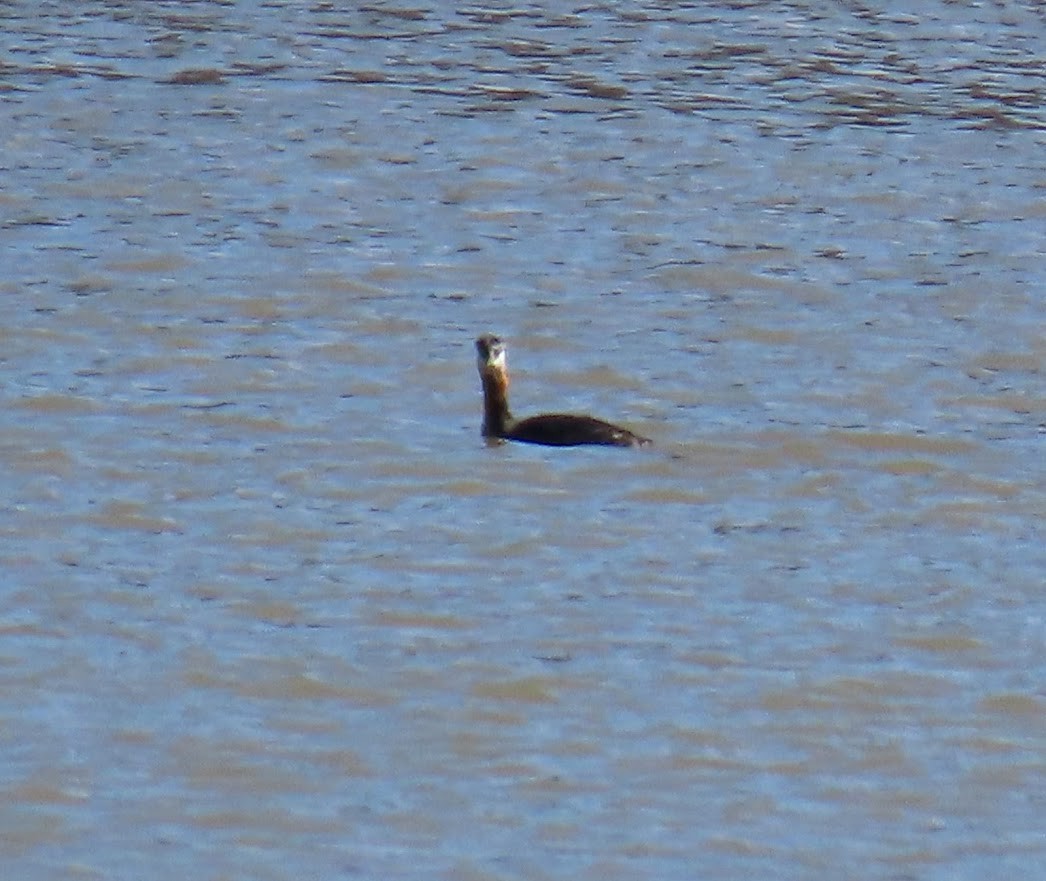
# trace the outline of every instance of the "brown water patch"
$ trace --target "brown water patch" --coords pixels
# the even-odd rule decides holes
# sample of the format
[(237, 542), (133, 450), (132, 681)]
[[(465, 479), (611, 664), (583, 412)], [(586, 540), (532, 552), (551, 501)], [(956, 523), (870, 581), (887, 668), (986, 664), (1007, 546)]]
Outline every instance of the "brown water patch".
[(760, 431), (748, 436), (751, 441), (761, 443), (772, 449), (785, 461), (805, 465), (811, 467), (819, 467), (826, 464), (827, 458), (825, 446), (820, 439), (811, 439), (805, 436), (786, 432), (774, 431)]
[(628, 88), (624, 85), (602, 81), (593, 77), (576, 75), (567, 79), (566, 83), (567, 87), (575, 91), (593, 98), (621, 100), (628, 97), (630, 93)]
[(719, 476), (739, 472), (748, 474), (756, 472), (797, 466), (822, 467), (826, 464), (826, 446), (814, 441), (807, 441), (793, 435), (769, 431), (738, 435), (724, 443), (695, 442), (679, 444), (675, 449), (680, 458), (696, 460), (702, 469)]
[(944, 471), (941, 478), (945, 484), (961, 489), (995, 497), (1001, 500), (1007, 500), (1019, 496), (1027, 487), (1012, 481), (994, 480), (965, 473), (961, 471)]
[(12, 401), (10, 405), (16, 408), (41, 413), (84, 413), (101, 411), (102, 407), (93, 400), (80, 396), (63, 394), (54, 392), (30, 395), (17, 398)]
[(934, 463), (926, 460), (912, 458), (908, 459), (893, 460), (877, 463), (876, 469), (884, 471), (895, 476), (925, 476), (940, 471), (940, 467)]
[(471, 87), (471, 92), (494, 101), (515, 102), (545, 97), (544, 93), (537, 90), (525, 88), (502, 86), (497, 86), (486, 84), (478, 84)]
[(623, 497), (628, 501), (653, 504), (675, 504), (687, 506), (707, 505), (713, 500), (709, 494), (698, 490), (687, 490), (670, 487), (654, 488), (629, 492)]
[(188, 68), (174, 73), (168, 79), (160, 81), (165, 84), (184, 85), (223, 85), (226, 81), (226, 76), (224, 72), (216, 68)]
[(974, 408), (981, 407), (1002, 410), (1023, 415), (1035, 415), (1041, 418), (1046, 418), (1046, 397), (1029, 393), (1000, 393), (981, 395), (965, 395), (942, 399), (942, 405), (951, 408)]
[(105, 276), (97, 274), (83, 274), (71, 279), (67, 283), (69, 290), (77, 296), (88, 296), (112, 290), (114, 286), (112, 280)]
[[(279, 434), (291, 431), (293, 427), (277, 417), (256, 417), (223, 408), (216, 408), (211, 404), (208, 409), (193, 408), (191, 417), (216, 428), (234, 429), (242, 437), (250, 437), (255, 434)], [(240, 390), (259, 391), (259, 386), (249, 385)], [(198, 392), (203, 393), (202, 387)]]
[(319, 77), (319, 81), (342, 82), (348, 82), (360, 84), (375, 84), (388, 82), (390, 78), (386, 72), (374, 69), (336, 69), (323, 76)]
[(552, 373), (542, 373), (542, 383), (558, 383), (568, 387), (599, 387), (613, 389), (638, 389), (643, 386), (635, 377), (608, 366), (595, 366), (577, 371), (559, 371)]
[(473, 622), (464, 620), (458, 616), (416, 613), (398, 613), (385, 611), (374, 615), (372, 619), (374, 623), (399, 629), (420, 629), (441, 631), (470, 629), (475, 626)]
[(983, 642), (977, 638), (964, 634), (936, 634), (931, 636), (907, 636), (895, 638), (894, 642), (899, 646), (907, 646), (935, 653), (950, 654), (980, 650), (984, 648)]
[(1046, 717), (1046, 701), (1041, 696), (1012, 692), (993, 695), (985, 698), (979, 702), (979, 709), (987, 713), (1029, 719), (1040, 723), (1039, 728)]
[(558, 680), (540, 677), (522, 677), (522, 678), (480, 683), (475, 684), (470, 692), (477, 697), (499, 701), (534, 703), (557, 703), (556, 692), (559, 685)]
[[(4, 833), (3, 852), (5, 859), (16, 859), (34, 854), (41, 847), (60, 845), (73, 839), (74, 833), (72, 825), (56, 810), (49, 810), (45, 809), (6, 812), (4, 820)], [(15, 805), (19, 803), (16, 790), (9, 795), (10, 804)], [(59, 803), (53, 803), (56, 809)]]
[(891, 452), (936, 453), (942, 455), (951, 455), (972, 452), (978, 447), (972, 442), (953, 438), (935, 437), (925, 435), (878, 432), (840, 431), (833, 430), (827, 433), (828, 437), (842, 444), (873, 452)]
[(1043, 363), (1041, 358), (1038, 354), (1031, 352), (1001, 352), (997, 351), (982, 355), (971, 362), (973, 369), (995, 372), (1017, 372), (1038, 373), (1043, 370)]
[(302, 611), (299, 605), (276, 601), (267, 602), (236, 602), (228, 604), (228, 608), (239, 612), (250, 619), (278, 626), (293, 626), (301, 621)]
[(747, 325), (734, 328), (731, 332), (731, 339), (745, 340), (771, 346), (794, 345), (801, 341), (801, 337), (794, 332), (778, 329), (760, 328)]
[(767, 709), (777, 711), (811, 711), (829, 706), (855, 713), (874, 714), (881, 713), (886, 706), (897, 707), (898, 698), (939, 698), (955, 693), (957, 686), (944, 678), (920, 674), (894, 675), (878, 680), (855, 677), (844, 677), (807, 688), (789, 688), (765, 692), (759, 702)]
[(970, 500), (941, 503), (925, 507), (918, 512), (918, 523), (925, 524), (942, 523), (952, 530), (957, 530), (973, 533), (981, 532), (1008, 533), (1013, 527), (1007, 515), (1011, 513), (995, 502)]
[(12, 439), (9, 435), (2, 446), (4, 463), (8, 468), (55, 476), (67, 476), (77, 463), (64, 449), (56, 447), (29, 448), (19, 443), (9, 443)]
[(447, 494), (465, 497), (486, 497), (500, 495), (502, 491), (498, 486), (486, 481), (471, 479), (462, 479), (441, 484), (441, 490)]
[(9, 789), (6, 798), (38, 805), (59, 804), (77, 804), (85, 802), (89, 797), (89, 793), (87, 789), (73, 788), (43, 779), (38, 779), (31, 782), (27, 782)]
[(180, 533), (184, 531), (182, 526), (173, 518), (155, 515), (150, 512), (152, 505), (126, 500), (114, 500), (106, 503), (96, 512), (86, 517), (87, 521), (97, 525), (109, 528), (158, 534), (167, 533)]
[(741, 857), (751, 857), (755, 856), (770, 857), (775, 855), (775, 849), (770, 845), (747, 838), (743, 838), (736, 836), (730, 836), (711, 834), (704, 839), (707, 846), (711, 851)]
[(305, 701), (330, 700), (368, 707), (386, 706), (392, 702), (391, 696), (385, 691), (367, 687), (344, 684), (355, 680), (364, 682), (368, 678), (357, 672), (342, 671), (345, 678), (339, 676), (338, 683), (322, 680), (308, 674), (286, 669), (280, 664), (265, 657), (254, 664), (243, 667), (216, 666), (210, 670), (193, 667), (184, 674), (185, 682), (195, 688), (219, 689), (242, 697), (276, 701), (298, 700)]

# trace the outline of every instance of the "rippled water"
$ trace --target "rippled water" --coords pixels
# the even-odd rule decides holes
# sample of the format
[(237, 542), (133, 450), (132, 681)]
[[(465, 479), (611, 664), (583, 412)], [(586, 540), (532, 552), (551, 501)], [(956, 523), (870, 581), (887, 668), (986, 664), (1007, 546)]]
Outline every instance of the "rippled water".
[[(975, 879), (1037, 877), (1046, 861), (1045, 387), (1046, 19), (1042, 4), (726, 3), (514, 6), (13, 2), (0, 9), (0, 451), (0, 599), (0, 858), (17, 878), (808, 878)], [(509, 340), (515, 412), (570, 409), (612, 418), (656, 439), (652, 452), (484, 445), (471, 339), (491, 329)]]

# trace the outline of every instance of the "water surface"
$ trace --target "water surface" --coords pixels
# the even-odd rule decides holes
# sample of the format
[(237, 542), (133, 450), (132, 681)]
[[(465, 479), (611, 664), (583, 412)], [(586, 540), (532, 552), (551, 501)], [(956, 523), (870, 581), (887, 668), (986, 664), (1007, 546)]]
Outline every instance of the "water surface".
[[(812, 878), (975, 879), (1035, 877), (1044, 861), (1046, 457), (1043, 11), (1040, 4), (675, 4), (498, 7), (403, 4), (14, 3), (0, 11), (0, 368), (0, 557), (1, 855), (18, 878)], [(571, 409), (617, 420), (656, 440), (652, 452), (483, 445), (472, 339), (493, 329), (509, 341), (516, 413)]]

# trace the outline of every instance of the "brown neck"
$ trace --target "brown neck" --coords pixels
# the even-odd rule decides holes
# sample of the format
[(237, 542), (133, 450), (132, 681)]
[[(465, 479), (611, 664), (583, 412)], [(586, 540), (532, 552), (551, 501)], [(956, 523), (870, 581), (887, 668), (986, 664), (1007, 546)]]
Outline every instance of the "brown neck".
[(484, 397), (484, 419), (482, 429), (483, 437), (503, 437), (507, 431), (512, 421), (508, 406), (508, 377), (504, 371), (488, 367), (480, 370)]

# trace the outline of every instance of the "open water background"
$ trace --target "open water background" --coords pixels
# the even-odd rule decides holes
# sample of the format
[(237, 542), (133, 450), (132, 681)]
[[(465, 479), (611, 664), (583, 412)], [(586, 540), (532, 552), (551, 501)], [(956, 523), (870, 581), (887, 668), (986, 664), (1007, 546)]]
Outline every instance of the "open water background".
[[(1040, 2), (735, 2), (482, 5), (379, 3), (7, 2), (0, 7), (0, 853), (8, 878), (203, 879), (1034, 879), (1046, 872), (1046, 332), (1046, 7)], [(509, 340), (515, 412), (570, 409), (620, 421), (656, 440), (652, 452), (483, 445), (472, 338), (491, 329)]]

